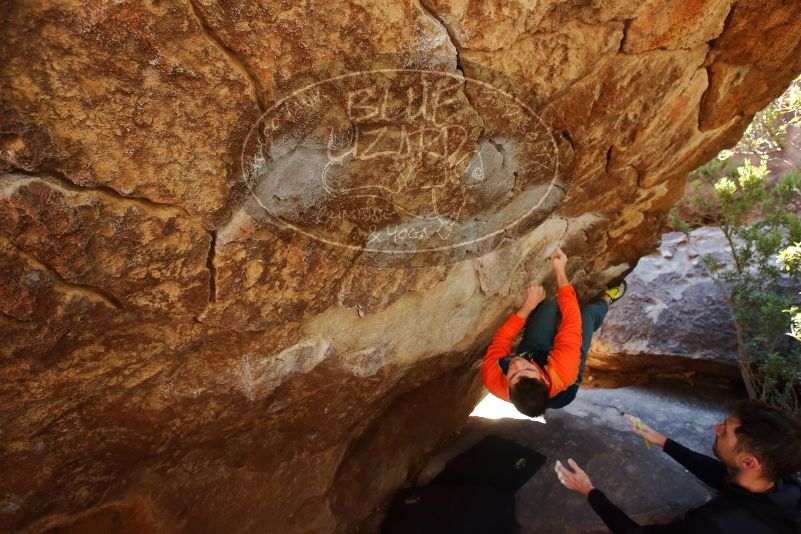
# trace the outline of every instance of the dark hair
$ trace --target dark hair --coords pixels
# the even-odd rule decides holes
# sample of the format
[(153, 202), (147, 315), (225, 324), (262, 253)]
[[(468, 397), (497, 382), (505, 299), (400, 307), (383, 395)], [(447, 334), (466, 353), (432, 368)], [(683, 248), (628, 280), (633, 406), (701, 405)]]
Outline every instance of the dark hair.
[(765, 478), (776, 480), (801, 470), (801, 424), (793, 415), (759, 401), (744, 401), (733, 407), (730, 414), (740, 420), (740, 426), (736, 428), (737, 443), (736, 451), (753, 454), (762, 464)]
[(518, 411), (530, 417), (536, 417), (543, 414), (547, 407), (549, 399), (549, 387), (544, 381), (529, 377), (521, 377), (514, 385), (509, 387), (509, 393), (510, 399)]

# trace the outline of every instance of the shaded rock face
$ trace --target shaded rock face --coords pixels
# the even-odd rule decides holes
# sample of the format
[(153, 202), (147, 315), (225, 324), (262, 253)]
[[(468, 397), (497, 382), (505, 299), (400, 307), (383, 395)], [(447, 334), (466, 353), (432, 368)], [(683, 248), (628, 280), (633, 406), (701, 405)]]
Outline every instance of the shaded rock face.
[(725, 296), (703, 266), (702, 259), (709, 254), (724, 268), (734, 266), (725, 236), (718, 227), (700, 227), (688, 235), (678, 232), (664, 234), (658, 251), (640, 259), (635, 269), (627, 276), (628, 288), (626, 297), (611, 306), (602, 326), (594, 335), (588, 358), (588, 365), (594, 368), (640, 374), (692, 371), (731, 378), (739, 377), (736, 331)]
[(655, 245), (667, 209), (681, 196), (685, 173), (737, 139), (758, 107), (778, 95), (799, 70), (801, 4), (776, 0), (613, 2), (503, 2), (492, 8), (473, 2), (416, 1), (323, 3), (164, 1), (139, 4), (96, 2), (5, 2), (0, 27), (0, 395), (4, 408), (0, 421), (0, 530), (325, 532), (355, 529), (406, 479), (411, 469), (468, 414), (481, 392), (476, 362), (525, 281), (546, 279), (548, 253), (559, 242), (571, 258), (570, 273), (585, 297), (624, 272)]

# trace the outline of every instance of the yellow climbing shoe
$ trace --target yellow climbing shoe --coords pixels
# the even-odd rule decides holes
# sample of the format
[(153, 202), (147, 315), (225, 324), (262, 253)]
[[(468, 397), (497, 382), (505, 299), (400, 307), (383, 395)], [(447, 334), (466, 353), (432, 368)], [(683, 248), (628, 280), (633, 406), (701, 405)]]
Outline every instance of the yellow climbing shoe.
[(610, 299), (610, 304), (613, 303), (623, 297), (625, 293), (627, 288), (627, 284), (625, 280), (623, 280), (617, 285), (612, 287), (608, 287), (604, 292)]

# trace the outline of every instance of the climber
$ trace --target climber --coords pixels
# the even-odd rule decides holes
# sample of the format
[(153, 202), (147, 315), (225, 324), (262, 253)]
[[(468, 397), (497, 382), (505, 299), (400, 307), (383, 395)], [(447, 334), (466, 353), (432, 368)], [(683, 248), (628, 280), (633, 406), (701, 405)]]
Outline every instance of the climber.
[[(524, 302), (516, 313), (512, 313), (495, 335), (485, 355), (482, 367), (482, 376), (487, 389), (495, 396), (513, 403), (520, 412), (530, 417), (542, 415), (547, 408), (562, 408), (574, 400), (582, 379), (592, 335), (601, 325), (611, 303), (622, 297), (626, 288), (625, 282), (607, 289), (602, 298), (580, 309), (574, 288), (570, 285), (565, 272), (567, 257), (558, 246), (551, 256), (552, 267), (559, 287), (557, 292), (558, 308), (554, 299), (546, 299), (542, 285), (533, 284), (526, 288)], [(524, 327), (523, 336), (515, 354), (511, 354), (512, 342)]]
[(801, 469), (801, 424), (791, 415), (757, 401), (745, 401), (735, 406), (723, 423), (714, 426), (715, 438), (712, 449), (716, 459), (690, 450), (632, 418), (628, 419), (633, 431), (644, 438), (647, 443), (657, 446), (717, 493), (710, 501), (685, 513), (682, 519), (664, 525), (640, 526), (612, 503), (601, 491), (595, 488), (587, 475), (572, 459), (567, 460), (573, 471), (556, 462), (556, 473), (564, 486), (585, 496), (593, 509), (614, 534), (651, 532), (693, 534), (726, 533), (801, 533), (801, 485), (795, 473)]

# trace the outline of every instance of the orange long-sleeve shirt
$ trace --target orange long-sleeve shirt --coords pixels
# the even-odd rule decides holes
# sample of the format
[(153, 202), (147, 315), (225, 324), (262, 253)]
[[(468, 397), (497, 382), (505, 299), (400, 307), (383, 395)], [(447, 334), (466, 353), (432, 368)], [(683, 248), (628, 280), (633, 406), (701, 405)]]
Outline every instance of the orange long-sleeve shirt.
[[(543, 371), (550, 380), (549, 394), (551, 398), (572, 385), (577, 380), (580, 364), (580, 351), (582, 340), (582, 330), (581, 317), (577, 297), (573, 285), (567, 285), (558, 289), (557, 298), (562, 317), (561, 323), (554, 339), (553, 348)], [(487, 388), (492, 394), (509, 402), (509, 388), (507, 380), (497, 360), (510, 355), (513, 341), (524, 327), (526, 320), (513, 312), (496, 333), (485, 355), (482, 366), (482, 377)]]

